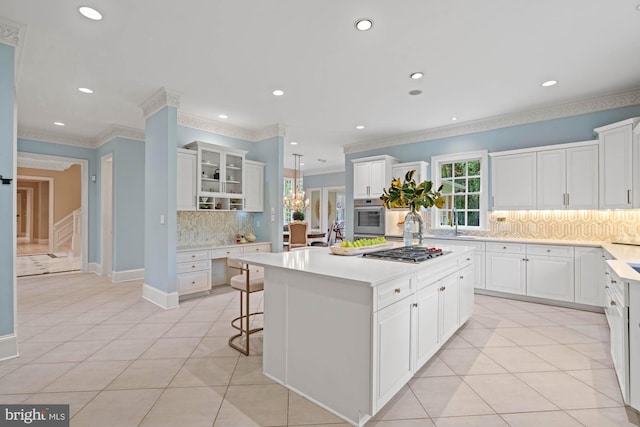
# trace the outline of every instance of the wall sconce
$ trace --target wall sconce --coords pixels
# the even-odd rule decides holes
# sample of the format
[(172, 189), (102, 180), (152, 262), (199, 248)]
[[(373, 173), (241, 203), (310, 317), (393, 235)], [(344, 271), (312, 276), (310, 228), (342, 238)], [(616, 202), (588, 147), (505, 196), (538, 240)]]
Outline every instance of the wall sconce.
[(13, 179), (9, 178), (4, 178), (1, 174), (0, 176), (0, 180), (3, 185), (10, 185)]

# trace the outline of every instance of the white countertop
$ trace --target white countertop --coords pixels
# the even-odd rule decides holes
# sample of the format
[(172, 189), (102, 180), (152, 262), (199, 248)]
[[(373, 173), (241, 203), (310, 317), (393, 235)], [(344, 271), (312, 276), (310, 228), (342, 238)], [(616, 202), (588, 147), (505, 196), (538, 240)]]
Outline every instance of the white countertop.
[(182, 252), (198, 250), (223, 249), (235, 247), (252, 246), (266, 244), (271, 244), (271, 242), (259, 242), (255, 242), (239, 243), (233, 243), (225, 245), (205, 245), (185, 246), (181, 246), (177, 247), (177, 252)]
[(536, 244), (562, 245), (569, 246), (594, 247), (599, 247), (603, 246), (603, 242), (599, 241), (570, 240), (558, 239), (546, 239), (524, 238), (494, 237), (458, 235), (460, 236), (436, 235), (424, 235), (423, 238), (426, 239), (452, 240), (461, 241), (498, 242), (511, 243)]
[(640, 265), (640, 246), (607, 243), (603, 243), (602, 247), (616, 259), (607, 261), (607, 262), (615, 272), (621, 279), (636, 283), (640, 286), (640, 274), (628, 265), (630, 263)]
[(470, 247), (461, 247), (451, 248), (453, 252), (421, 263), (409, 263), (368, 258), (364, 258), (360, 256), (345, 256), (333, 255), (328, 247), (309, 247), (280, 253), (257, 253), (234, 258), (240, 261), (259, 266), (281, 268), (355, 282), (373, 286), (432, 265), (436, 265), (468, 251), (475, 250)]

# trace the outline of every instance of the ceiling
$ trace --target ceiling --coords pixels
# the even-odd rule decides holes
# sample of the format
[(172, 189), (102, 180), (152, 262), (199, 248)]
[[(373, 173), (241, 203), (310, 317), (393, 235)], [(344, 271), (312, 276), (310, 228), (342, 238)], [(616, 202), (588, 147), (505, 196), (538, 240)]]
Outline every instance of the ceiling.
[[(345, 164), (342, 146), (443, 126), (486, 118), (526, 111), (640, 87), (640, 11), (635, 8), (640, 0), (492, 0), (488, 1), (384, 0), (204, 0), (160, 1), (90, 0), (87, 4), (99, 10), (105, 18), (97, 23), (84, 18), (76, 11), (82, 0), (1, 0), (0, 17), (27, 25), (26, 40), (22, 47), (17, 89), (19, 126), (92, 140), (112, 124), (142, 129), (145, 123), (139, 106), (162, 86), (182, 93), (180, 111), (254, 131), (279, 123), (285, 130), (285, 166), (293, 168), (293, 152), (303, 154), (303, 171)], [(368, 32), (355, 31), (354, 22), (363, 16), (373, 19), (374, 27)], [(424, 78), (415, 81), (408, 77), (413, 71), (424, 71)], [(554, 78), (559, 84), (544, 89), (541, 83)], [(94, 89), (93, 95), (80, 93), (79, 86)], [(285, 90), (285, 96), (273, 97), (273, 89)], [(410, 96), (410, 90), (422, 90), (422, 95)], [(53, 126), (54, 121), (65, 122), (65, 127)]]

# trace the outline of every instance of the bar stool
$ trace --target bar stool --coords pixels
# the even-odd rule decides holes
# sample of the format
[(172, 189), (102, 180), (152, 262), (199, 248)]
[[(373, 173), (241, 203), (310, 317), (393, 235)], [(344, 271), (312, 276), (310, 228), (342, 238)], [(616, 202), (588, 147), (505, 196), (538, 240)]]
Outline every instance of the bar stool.
[[(245, 355), (249, 355), (250, 343), (250, 335), (256, 332), (263, 331), (262, 327), (250, 329), (250, 321), (252, 317), (259, 314), (263, 314), (263, 312), (250, 312), (250, 294), (264, 290), (264, 272), (262, 267), (252, 266), (228, 259), (227, 264), (229, 267), (240, 270), (240, 274), (231, 277), (230, 282), (231, 287), (240, 291), (240, 315), (231, 321), (231, 326), (241, 332), (229, 338), (228, 345)], [(245, 337), (244, 347), (239, 343), (234, 342), (238, 337), (240, 342)]]

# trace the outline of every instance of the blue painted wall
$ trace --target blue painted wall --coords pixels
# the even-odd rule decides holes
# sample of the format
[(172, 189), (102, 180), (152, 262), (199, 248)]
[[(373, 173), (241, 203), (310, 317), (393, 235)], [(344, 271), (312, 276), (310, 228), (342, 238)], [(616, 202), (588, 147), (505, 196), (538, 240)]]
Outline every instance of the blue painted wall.
[(325, 174), (311, 175), (304, 175), (303, 183), (305, 188), (335, 187), (345, 186), (345, 172), (344, 171), (340, 172), (337, 172)]
[(402, 162), (424, 160), (431, 164), (431, 156), (479, 150), (486, 150), (492, 152), (590, 140), (596, 139), (594, 128), (630, 118), (640, 116), (640, 105), (627, 107), (528, 124), (427, 141), (413, 143), (348, 154), (345, 157), (346, 209), (347, 235), (352, 236), (353, 218), (353, 168), (352, 159), (367, 157), (376, 155), (387, 154), (397, 158)]
[[(254, 144), (254, 143), (237, 138), (229, 137), (216, 134), (206, 131), (191, 128), (182, 126), (178, 126), (178, 147), (183, 147), (188, 144), (195, 141), (199, 141), (211, 143), (236, 149), (250, 151)], [(247, 156), (250, 160), (256, 160), (251, 158)]]
[[(146, 119), (145, 126), (145, 157), (144, 178), (145, 182), (144, 197), (144, 252), (145, 284), (152, 286), (161, 291), (170, 294), (176, 292), (177, 288), (176, 277), (176, 261), (177, 219), (176, 194), (177, 108), (167, 106)], [(164, 225), (159, 221), (162, 214), (165, 218)]]
[(14, 66), (15, 48), (4, 44), (0, 44), (0, 176), (14, 179), (10, 185), (0, 185), (0, 336), (13, 334), (15, 330), (14, 319), (15, 275), (14, 270), (15, 246), (15, 237), (14, 196), (16, 189), (15, 173), (16, 175), (15, 162), (14, 95)]

